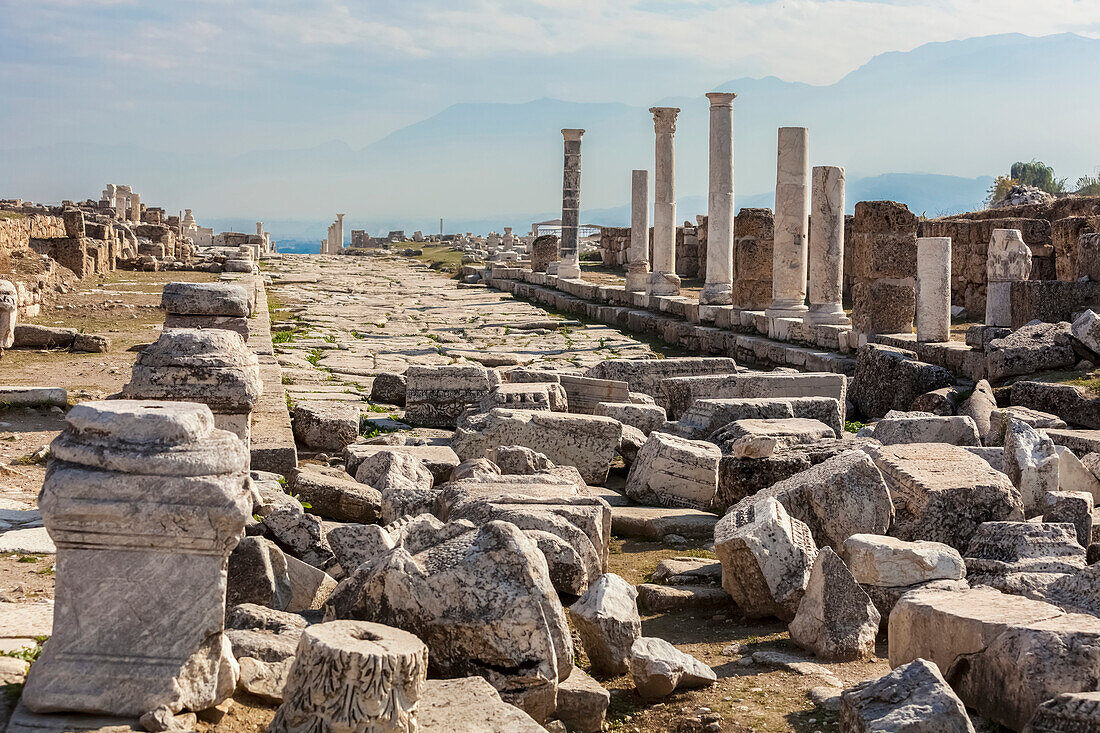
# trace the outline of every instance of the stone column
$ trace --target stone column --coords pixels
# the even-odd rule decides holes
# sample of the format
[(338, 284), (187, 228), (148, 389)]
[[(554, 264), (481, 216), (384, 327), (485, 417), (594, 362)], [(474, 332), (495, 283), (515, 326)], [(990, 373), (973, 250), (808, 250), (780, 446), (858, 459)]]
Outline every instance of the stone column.
[(713, 305), (732, 304), (734, 230), (734, 190), (733, 101), (737, 95), (733, 93), (713, 92), (706, 95), (710, 100), (710, 140), (707, 251), (705, 267), (705, 284), (700, 294), (700, 304)]
[(263, 223), (261, 222), (256, 222), (256, 228), (257, 232), (256, 232), (258, 236), (263, 236), (264, 233), (263, 228)]
[(1030, 275), (1032, 263), (1031, 251), (1025, 243), (1019, 230), (995, 229), (992, 233), (991, 241), (988, 248), (987, 263), (986, 325), (1013, 328), (1010, 298), (1011, 284), (1016, 281), (1027, 280)]
[(950, 340), (951, 276), (951, 237), (925, 237), (917, 239), (916, 331), (918, 342), (945, 342)]
[(215, 428), (212, 414), (205, 405), (112, 400), (79, 404), (68, 411), (66, 429), (50, 444), (51, 461), (38, 503), (46, 529), (57, 548), (53, 634), (28, 677), (21, 701), (33, 713), (73, 711), (134, 718), (161, 707), (200, 711), (231, 697), (240, 672), (224, 630), (228, 555), (241, 538), (253, 505), (248, 486), (248, 450), (237, 436)]
[(140, 194), (134, 193), (131, 197), (131, 212), (132, 222), (135, 224), (141, 224), (141, 209)]
[(676, 275), (675, 260), (676, 222), (674, 137), (676, 120), (680, 108), (664, 107), (654, 107), (649, 110), (654, 116), (655, 137), (655, 175), (653, 257), (648, 293), (657, 296), (674, 296), (680, 293), (680, 278)]
[(842, 307), (845, 211), (845, 172), (842, 166), (815, 166), (812, 171), (812, 214), (810, 218), (809, 253), (809, 310), (806, 316), (811, 324), (848, 326), (850, 322)]
[(650, 276), (649, 255), (649, 183), (647, 170), (632, 170), (631, 228), (631, 237), (628, 252), (628, 264), (626, 278), (626, 291), (631, 292), (646, 292)]
[(810, 172), (808, 158), (808, 129), (800, 127), (783, 127), (778, 130), (777, 174), (773, 254), (773, 297), (771, 307), (765, 312), (771, 317), (802, 319), (807, 309), (805, 304), (808, 261), (808, 233)]
[(14, 344), (15, 327), (18, 321), (18, 290), (12, 282), (5, 280), (0, 280), (0, 349), (10, 348)]
[(564, 140), (564, 166), (563, 175), (560, 254), (557, 276), (562, 278), (576, 279), (582, 277), (579, 265), (578, 236), (580, 196), (581, 162), (581, 138), (585, 129), (561, 129)]
[(344, 234), (343, 217), (344, 219), (345, 214), (339, 213), (335, 225), (335, 244), (333, 252), (338, 255), (343, 250)]

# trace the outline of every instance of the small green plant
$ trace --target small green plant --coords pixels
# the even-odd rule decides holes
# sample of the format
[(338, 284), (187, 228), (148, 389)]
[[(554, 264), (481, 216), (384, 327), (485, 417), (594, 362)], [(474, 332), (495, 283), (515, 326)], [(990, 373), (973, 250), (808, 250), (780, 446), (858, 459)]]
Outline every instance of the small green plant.
[(844, 426), (845, 432), (853, 433), (857, 433), (866, 426), (863, 422), (851, 420), (846, 420)]
[(298, 333), (298, 329), (293, 329), (289, 330), (277, 331), (272, 336), (272, 340), (273, 344), (280, 344), (289, 343), (293, 341)]
[(319, 366), (319, 363), (323, 357), (324, 351), (319, 348), (313, 348), (306, 357), (307, 361), (314, 366)]
[(323, 340), (329, 343), (336, 343), (337, 339), (335, 335), (330, 334), (323, 337)]
[(284, 385), (291, 385), (295, 384), (293, 377), (284, 374), (281, 378), (281, 383)]
[(33, 556), (23, 555), (18, 558), (17, 562), (22, 563), (36, 563), (39, 559)]

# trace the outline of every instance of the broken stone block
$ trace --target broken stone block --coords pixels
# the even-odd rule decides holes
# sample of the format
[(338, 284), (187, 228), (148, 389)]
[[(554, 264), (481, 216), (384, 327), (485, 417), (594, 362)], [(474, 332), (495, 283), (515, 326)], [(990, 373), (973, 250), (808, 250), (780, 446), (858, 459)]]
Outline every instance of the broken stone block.
[(875, 423), (874, 438), (884, 445), (911, 443), (945, 443), (962, 446), (980, 446), (981, 442), (977, 426), (971, 417), (965, 416), (923, 416), (910, 413), (888, 416)]
[(619, 576), (612, 573), (606, 573), (596, 580), (589, 588), (568, 610), (594, 671), (601, 674), (614, 675), (626, 672), (631, 646), (641, 635), (641, 623), (636, 603), (638, 592), (633, 586)]
[(967, 579), (973, 585), (989, 585), (1003, 592), (1024, 595), (1031, 597), (1041, 596), (1046, 586), (1063, 575), (1077, 572), (1086, 566), (1085, 548), (1077, 543), (1075, 527), (1071, 524), (1052, 524), (1029, 522), (986, 522), (977, 529), (963, 555), (967, 566)]
[(652, 576), (653, 582), (669, 585), (720, 584), (721, 580), (721, 564), (716, 561), (702, 558), (686, 557), (677, 557), (660, 560)]
[(227, 606), (232, 607), (242, 604), (253, 604), (281, 610), (289, 607), (292, 595), (285, 556), (273, 542), (261, 537), (244, 537), (229, 556), (227, 582)]
[(574, 652), (564, 613), (551, 581), (544, 557), (535, 544), (510, 522), (493, 521), (476, 528), (466, 522), (456, 522), (434, 529), (422, 524), (414, 537), (419, 547), (399, 546), (374, 562), (359, 567), (339, 585), (325, 606), (325, 619), (363, 619), (394, 626), (414, 633), (428, 644), (430, 669), (436, 676), (480, 675), (537, 720), (546, 720), (553, 710), (558, 682), (569, 676)]
[(1071, 368), (1077, 361), (1071, 342), (1069, 322), (1055, 323), (1034, 323), (1023, 326), (1005, 337), (991, 340), (986, 359), (986, 373), (988, 378), (995, 381), (1018, 375), (1030, 374), (1042, 371)]
[(370, 395), (371, 402), (401, 406), (405, 406), (407, 384), (406, 377), (402, 374), (383, 372), (376, 375), (373, 380)]
[(156, 708), (203, 710), (228, 698), (237, 684), (238, 666), (223, 632), (228, 556), (241, 537), (253, 503), (247, 487), (248, 449), (234, 434), (216, 429), (209, 407), (192, 403), (116, 400), (82, 403), (69, 410), (66, 429), (51, 443), (51, 463), (38, 505), (57, 552), (55, 622), (51, 639), (29, 673), (21, 702), (34, 713), (69, 711), (136, 717)]
[(596, 405), (593, 414), (605, 416), (617, 420), (621, 423), (635, 427), (647, 436), (652, 432), (663, 427), (667, 419), (665, 409), (656, 405), (637, 404), (630, 402), (601, 402)]
[(619, 445), (622, 429), (620, 422), (601, 416), (536, 411), (510, 410), (497, 408), (488, 413), (474, 416), (456, 431), (452, 447), (461, 459), (484, 457), (491, 448), (504, 445), (521, 445), (542, 453), (559, 466), (575, 466), (586, 483), (596, 485), (604, 483), (611, 462)]
[(672, 377), (701, 375), (706, 374), (736, 374), (737, 368), (735, 359), (723, 357), (678, 357), (661, 359), (618, 359), (603, 361), (587, 370), (583, 376), (628, 382), (630, 391), (644, 393), (656, 398), (660, 394), (659, 385), (662, 380)]
[(911, 411), (925, 412), (940, 416), (951, 416), (956, 414), (958, 407), (959, 391), (954, 387), (943, 387), (925, 393), (916, 398), (910, 406)]
[(776, 449), (781, 450), (795, 445), (810, 444), (823, 440), (834, 438), (834, 432), (829, 426), (815, 419), (797, 418), (755, 420), (751, 419), (739, 420), (726, 425), (707, 439), (717, 444), (723, 453), (732, 453), (732, 445), (740, 439), (747, 437), (770, 437), (776, 440)]
[(965, 579), (955, 580), (935, 580), (903, 586), (878, 586), (866, 584), (860, 585), (871, 599), (880, 614), (880, 634), (887, 634), (889, 617), (895, 605), (906, 593), (928, 590), (964, 591), (971, 587)]
[(410, 366), (406, 372), (405, 419), (413, 425), (433, 427), (455, 427), (459, 418), (468, 407), (477, 405), (501, 380), (497, 371), (480, 365), (446, 365), (442, 366)]
[(326, 538), (341, 568), (349, 574), (365, 562), (369, 562), (393, 549), (395, 544), (389, 533), (383, 527), (373, 524), (343, 524), (328, 531)]
[(861, 588), (844, 563), (830, 547), (823, 547), (817, 555), (804, 595), (794, 618), (788, 626), (792, 641), (823, 659), (831, 661), (848, 661), (873, 657), (875, 641), (880, 621), (880, 615), (870, 598)]
[(302, 616), (244, 603), (231, 609), (227, 617), (227, 629), (226, 633), (241, 670), (238, 689), (276, 703), (282, 703), (283, 689), (306, 621)]
[(827, 546), (838, 548), (850, 536), (863, 533), (878, 534), (886, 532), (893, 520), (894, 508), (885, 482), (872, 460), (864, 452), (853, 450), (829, 459), (742, 500), (730, 511), (740, 511), (766, 497), (773, 497), (780, 501), (788, 513), (808, 526), (818, 547)]
[(982, 445), (987, 446), (1003, 444), (1003, 437), (1000, 438), (1000, 442), (995, 442), (991, 437), (991, 415), (998, 410), (995, 397), (990, 384), (987, 380), (983, 379), (977, 382), (973, 391), (960, 407), (958, 411), (958, 415), (970, 417), (977, 427)]
[(495, 480), (501, 476), (501, 471), (493, 462), (486, 458), (469, 459), (461, 463), (453, 469), (450, 478), (451, 482), (463, 481), (472, 482), (491, 481)]
[(548, 411), (552, 410), (551, 399), (548, 389), (556, 385), (541, 383), (504, 383), (492, 387), (488, 393), (482, 397), (478, 405), (478, 411), (487, 412), (497, 407), (510, 409), (541, 410)]
[(840, 554), (859, 584), (883, 587), (910, 586), (935, 580), (955, 580), (965, 578), (966, 566), (959, 552), (946, 544), (925, 541), (909, 542), (892, 537), (873, 534), (855, 534), (846, 539), (841, 546)]
[(898, 667), (881, 678), (861, 682), (844, 691), (841, 696), (840, 721), (841, 729), (847, 731), (925, 733), (974, 733), (975, 729), (966, 712), (965, 706), (945, 680), (935, 664), (922, 658)]
[(689, 689), (708, 686), (716, 681), (717, 677), (711, 668), (690, 655), (681, 652), (668, 642), (660, 638), (640, 637), (632, 645), (628, 662), (637, 692), (644, 699), (659, 699), (668, 695), (678, 688)]
[(263, 518), (263, 523), (276, 541), (291, 554), (305, 562), (319, 569), (323, 569), (333, 562), (334, 556), (325, 539), (322, 521), (319, 517), (303, 512), (284, 509), (276, 509)]
[(1011, 420), (1005, 435), (1002, 470), (1019, 490), (1022, 498), (1025, 516), (1030, 517), (1041, 513), (1043, 498), (1047, 492), (1058, 491), (1058, 457), (1050, 437), (1021, 421)]
[(1100, 481), (1096, 477), (1073, 452), (1063, 446), (1056, 445), (1055, 449), (1058, 456), (1058, 485), (1059, 491), (1068, 492), (1087, 492), (1093, 497), (1093, 505), (1097, 504), (1100, 497)]
[(627, 479), (625, 493), (641, 504), (676, 506), (704, 509), (710, 505), (717, 489), (717, 471), (721, 452), (714, 444), (703, 441), (691, 441), (661, 432), (651, 434), (633, 462)]
[(1079, 492), (1060, 491), (1048, 492), (1043, 499), (1043, 510), (1042, 519), (1043, 523), (1068, 523), (1074, 525), (1078, 543), (1083, 547), (1087, 547), (1091, 541), (1093, 522), (1092, 512), (1094, 507), (1094, 500), (1092, 494), (1088, 492)]
[(105, 353), (111, 349), (111, 340), (107, 336), (95, 334), (77, 334), (73, 341), (72, 350), (77, 352), (92, 353)]
[(606, 712), (610, 702), (610, 692), (581, 669), (575, 667), (568, 679), (559, 684), (555, 718), (564, 723), (569, 730), (579, 733), (598, 733), (603, 730)]
[(570, 412), (581, 414), (597, 414), (596, 409), (600, 403), (621, 403), (628, 402), (630, 390), (626, 382), (615, 380), (609, 380), (561, 373), (559, 377), (560, 388), (564, 390)]
[(910, 541), (926, 540), (944, 543), (960, 551), (965, 550), (974, 533), (983, 522), (1023, 520), (1023, 510), (1020, 494), (1005, 474), (993, 469), (981, 458), (960, 447), (943, 444), (903, 444), (866, 449), (885, 479), (895, 508), (895, 521), (889, 532), (891, 536)]
[(1077, 733), (1081, 731), (1100, 730), (1100, 690), (1091, 692), (1063, 693), (1040, 703), (1023, 733)]
[(545, 729), (524, 711), (501, 700), (499, 693), (482, 677), (475, 676), (456, 679), (430, 679), (425, 682), (417, 718), (419, 733), (454, 733), (461, 730), (470, 733), (547, 733)]
[(686, 611), (719, 610), (732, 610), (732, 599), (722, 588), (697, 585), (661, 585), (644, 583), (637, 586), (639, 597), (638, 601), (639, 607), (651, 613), (677, 613)]
[(919, 396), (932, 390), (953, 385), (955, 380), (951, 372), (942, 367), (918, 361), (913, 352), (882, 345), (868, 343), (859, 348), (849, 397), (861, 414), (868, 418), (878, 418), (893, 410), (907, 411)]
[(648, 439), (646, 435), (639, 429), (629, 425), (623, 425), (619, 445), (616, 452), (622, 457), (624, 464), (629, 467), (635, 462), (639, 453), (645, 445)]
[(301, 500), (311, 505), (311, 513), (341, 522), (372, 523), (381, 519), (381, 493), (370, 486), (355, 481), (345, 473), (343, 478), (325, 473), (315, 468), (303, 466), (294, 479), (294, 491)]
[(382, 497), (382, 521), (389, 523), (405, 515), (415, 515), (421, 513), (433, 513), (439, 492), (433, 489), (434, 478), (424, 462), (414, 455), (403, 451), (393, 450), (373, 453), (359, 464), (356, 471), (356, 481), (373, 487), (379, 491)]
[(178, 315), (247, 317), (253, 312), (247, 290), (241, 285), (226, 283), (169, 282), (163, 286), (161, 305), (167, 314)]
[(782, 419), (795, 417), (792, 400), (776, 398), (747, 398), (725, 399), (711, 398), (709, 399), (697, 399), (675, 424), (675, 433), (685, 438), (699, 440), (704, 439), (734, 421), (745, 419)]
[(359, 435), (360, 419), (359, 407), (353, 403), (316, 401), (295, 403), (293, 410), (293, 428), (295, 437), (309, 449), (326, 451), (337, 451), (354, 442)]
[(309, 627), (302, 633), (295, 659), (284, 686), (284, 701), (277, 711), (268, 729), (274, 733), (302, 732), (343, 728), (350, 730), (412, 730), (416, 728), (417, 706), (426, 679), (428, 667), (428, 649), (422, 641), (408, 632), (379, 624), (360, 621), (334, 621)]
[(428, 469), (436, 483), (447, 482), (452, 470), (461, 462), (450, 446), (432, 445), (419, 445), (365, 444), (357, 443), (345, 447), (343, 455), (347, 472), (352, 476), (356, 476), (361, 463), (377, 453), (402, 453), (420, 459)]
[(794, 617), (805, 590), (817, 551), (810, 529), (806, 524), (790, 516), (778, 500), (768, 497), (760, 502), (727, 512), (714, 527), (715, 552), (722, 565), (722, 583), (724, 588), (748, 617), (776, 616), (788, 621)]
[(555, 468), (555, 464), (545, 455), (523, 446), (498, 446), (489, 450), (488, 459), (497, 465), (502, 475), (528, 475), (548, 471)]

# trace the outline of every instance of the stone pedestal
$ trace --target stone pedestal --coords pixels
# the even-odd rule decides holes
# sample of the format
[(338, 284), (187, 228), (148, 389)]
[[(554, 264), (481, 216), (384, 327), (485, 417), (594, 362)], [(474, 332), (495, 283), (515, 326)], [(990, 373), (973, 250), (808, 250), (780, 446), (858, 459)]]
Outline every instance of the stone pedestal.
[(18, 321), (18, 291), (14, 284), (6, 280), (0, 280), (0, 349), (9, 348), (14, 344), (15, 327)]
[(734, 263), (733, 257), (734, 243), (734, 192), (733, 101), (737, 95), (733, 93), (712, 92), (707, 95), (711, 102), (710, 115), (709, 180), (707, 246), (705, 268), (705, 284), (700, 294), (699, 303), (709, 305), (724, 305), (732, 303)]
[(564, 159), (562, 201), (560, 259), (557, 273), (559, 278), (568, 279), (579, 279), (581, 275), (579, 263), (578, 241), (581, 165), (581, 139), (585, 129), (561, 129), (564, 140)]
[(626, 280), (626, 291), (631, 292), (646, 292), (650, 275), (649, 256), (649, 186), (647, 170), (632, 170), (631, 229)]
[(951, 272), (951, 237), (926, 237), (917, 239), (916, 333), (918, 342), (945, 342), (950, 340)]
[(809, 310), (806, 316), (809, 322), (816, 325), (849, 325), (850, 321), (843, 309), (842, 303), (844, 251), (845, 172), (842, 166), (815, 166), (812, 172), (812, 213), (810, 218), (809, 255)]
[(1031, 269), (1031, 251), (1025, 243), (1019, 230), (1003, 229), (994, 229), (992, 234), (987, 257), (987, 291), (985, 324), (991, 326), (1012, 327), (1010, 292), (1012, 282), (1029, 279)]
[(680, 289), (680, 278), (676, 275), (675, 264), (676, 223), (674, 135), (678, 108), (655, 107), (649, 110), (654, 115), (655, 137), (655, 191), (652, 271), (647, 292), (655, 296), (678, 296)]
[(772, 303), (765, 313), (771, 318), (802, 318), (808, 309), (805, 304), (808, 261), (809, 190), (810, 172), (808, 160), (808, 129), (800, 127), (782, 127), (778, 131), (777, 175), (773, 252)]
[(239, 669), (224, 631), (227, 557), (242, 535), (253, 502), (247, 487), (247, 448), (234, 434), (215, 429), (212, 414), (204, 405), (113, 400), (83, 403), (69, 410), (66, 429), (51, 443), (52, 460), (38, 501), (44, 523), (57, 549), (53, 634), (28, 676), (21, 702), (34, 713), (76, 712), (135, 717), (158, 708), (202, 710), (222, 702), (234, 692)]

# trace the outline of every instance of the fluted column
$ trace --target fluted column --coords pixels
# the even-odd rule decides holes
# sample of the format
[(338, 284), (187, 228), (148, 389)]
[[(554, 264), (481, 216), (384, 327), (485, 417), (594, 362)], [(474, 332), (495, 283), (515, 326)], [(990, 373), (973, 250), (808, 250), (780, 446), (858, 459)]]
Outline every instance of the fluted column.
[(649, 110), (654, 115), (655, 137), (655, 191), (653, 251), (652, 272), (648, 291), (650, 295), (670, 296), (680, 294), (680, 279), (675, 272), (675, 248), (676, 222), (674, 137), (676, 120), (680, 108), (664, 107), (654, 107)]
[(842, 307), (843, 278), (845, 189), (845, 172), (842, 166), (815, 166), (812, 171), (812, 213), (810, 218), (809, 255), (809, 297), (810, 305), (807, 317), (810, 323), (824, 325), (849, 325), (850, 321)]
[(628, 252), (628, 263), (626, 279), (626, 291), (631, 292), (645, 292), (649, 281), (650, 272), (649, 259), (649, 183), (647, 170), (632, 170), (631, 237)]
[(733, 93), (713, 92), (706, 95), (710, 101), (709, 182), (707, 252), (705, 267), (705, 284), (700, 294), (700, 303), (710, 305), (732, 304), (734, 228), (734, 161), (733, 138), (733, 101), (737, 95)]
[(557, 274), (559, 278), (578, 279), (581, 275), (579, 264), (578, 241), (581, 165), (581, 139), (585, 129), (561, 129), (564, 140), (564, 162), (563, 175), (560, 256), (560, 261)]
[(800, 127), (782, 127), (778, 131), (777, 176), (774, 229), (773, 258), (773, 300), (766, 312), (769, 317), (802, 318), (808, 309), (805, 304), (807, 273), (810, 170), (808, 160), (808, 129)]

